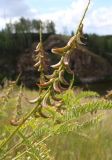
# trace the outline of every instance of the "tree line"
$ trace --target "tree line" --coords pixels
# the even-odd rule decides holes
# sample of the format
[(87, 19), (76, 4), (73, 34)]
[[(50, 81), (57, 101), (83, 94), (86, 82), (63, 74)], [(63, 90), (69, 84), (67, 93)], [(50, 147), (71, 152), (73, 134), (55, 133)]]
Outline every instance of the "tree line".
[(46, 34), (55, 34), (56, 30), (55, 29), (55, 25), (53, 21), (48, 21), (43, 22), (40, 20), (34, 20), (36, 19), (31, 20), (23, 18), (19, 18), (21, 19), (19, 21), (14, 23), (10, 23), (6, 24), (6, 25), (5, 29), (1, 30), (0, 33), (0, 56), (4, 56), (3, 57), (7, 55), (9, 58), (9, 56), (12, 57), (14, 55), (20, 54), (19, 53), (24, 51), (24, 49), (29, 48), (31, 46), (34, 39), (34, 36), (38, 34), (40, 30), (40, 25), (41, 23), (42, 32)]
[[(20, 18), (19, 21), (18, 21), (14, 23), (7, 23), (5, 29), (1, 30), (0, 33), (0, 57), (8, 56), (9, 57), (13, 57), (13, 55), (16, 55), (22, 52), (27, 48), (28, 48), (32, 45), (32, 41), (33, 42), (40, 31), (40, 25), (41, 23), (42, 32), (45, 34), (54, 34), (56, 33), (55, 24), (53, 21), (50, 21), (48, 20), (44, 22), (40, 20), (36, 20), (36, 19), (31, 20), (23, 18)], [(102, 56), (106, 54), (111, 54), (112, 56), (112, 36), (99, 36), (95, 34), (86, 34), (87, 40), (87, 45), (89, 49), (93, 51), (93, 52)]]
[[(2, 74), (2, 77), (6, 76), (9, 72), (9, 69), (11, 73), (11, 65), (12, 67), (12, 71), (15, 66), (16, 66), (18, 59), (22, 53), (24, 53), (25, 50), (31, 47), (33, 42), (37, 42), (39, 39), (40, 25), (41, 23), (43, 35), (43, 40), (47, 39), (47, 37), (51, 34), (56, 34), (55, 23), (52, 21), (46, 21), (44, 22), (40, 20), (34, 20), (36, 19), (31, 20), (23, 18), (20, 18), (20, 20), (14, 23), (8, 23), (4, 29), (0, 31), (0, 78)], [(112, 36), (99, 36), (95, 34), (85, 34), (85, 35), (87, 38), (87, 47), (96, 54), (100, 55), (106, 58), (112, 63)]]
[(93, 51), (94, 51), (95, 54), (100, 54), (98, 55), (104, 56), (106, 54), (111, 54), (112, 56), (112, 35), (100, 36), (99, 36), (95, 34), (90, 34), (88, 35), (87, 36), (87, 44), (89, 49)]

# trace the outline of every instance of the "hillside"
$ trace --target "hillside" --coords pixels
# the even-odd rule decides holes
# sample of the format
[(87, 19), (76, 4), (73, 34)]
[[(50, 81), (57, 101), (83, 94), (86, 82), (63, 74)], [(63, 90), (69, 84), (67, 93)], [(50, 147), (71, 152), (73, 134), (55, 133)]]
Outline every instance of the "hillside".
[[(100, 57), (102, 56), (97, 55), (89, 50), (85, 47), (81, 47), (78, 49), (74, 50), (71, 56), (70, 64), (72, 69), (73, 69), (80, 81), (81, 80), (83, 82), (90, 82), (102, 80), (104, 79), (112, 76), (112, 65), (107, 59)], [(39, 77), (39, 73), (33, 68), (34, 63), (33, 59), (34, 53), (34, 51), (38, 42), (34, 42), (31, 47), (26, 49), (24, 52), (20, 53), (18, 57), (17, 56), (16, 61), (10, 63), (10, 60), (2, 59), (0, 61), (0, 68), (3, 73), (4, 76), (8, 73), (13, 75), (18, 73), (21, 72), (23, 73), (21, 79), (21, 81), (27, 85), (25, 86), (31, 87), (35, 87), (36, 82)], [(50, 68), (50, 64), (54, 64), (58, 61), (60, 57), (51, 53), (51, 49), (55, 47), (60, 47), (65, 46), (69, 38), (68, 36), (56, 35), (49, 35), (47, 39), (44, 42), (44, 46), (46, 53), (47, 58), (48, 56), (48, 66), (47, 73), (52, 72)]]

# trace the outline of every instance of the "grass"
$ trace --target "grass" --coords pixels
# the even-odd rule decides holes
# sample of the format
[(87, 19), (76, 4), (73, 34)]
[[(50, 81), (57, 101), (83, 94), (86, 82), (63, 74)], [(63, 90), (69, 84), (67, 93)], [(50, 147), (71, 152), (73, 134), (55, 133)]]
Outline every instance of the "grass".
[(56, 160), (111, 160), (112, 158), (112, 127), (111, 123), (112, 113), (109, 113), (109, 115), (107, 111), (106, 115), (106, 119), (96, 127), (89, 129), (90, 130), (86, 129), (84, 135), (81, 131), (80, 133), (73, 132), (69, 134), (65, 135), (57, 136), (49, 140), (48, 143), (52, 151), (56, 158)]
[[(92, 129), (85, 128), (85, 129), (82, 133), (81, 129), (80, 132), (71, 132), (68, 134), (57, 135), (47, 140), (47, 143), (50, 149), (52, 154), (54, 155), (56, 160), (111, 160), (112, 158), (112, 127), (111, 123), (112, 113), (109, 112), (111, 111), (105, 111), (105, 119), (99, 124), (96, 126), (90, 128)], [(10, 127), (11, 129), (9, 122), (12, 116), (13, 116), (15, 104), (16, 104), (16, 90), (14, 96), (13, 100), (9, 101), (5, 107), (6, 107), (4, 111), (4, 117), (1, 109), (0, 120), (0, 138), (1, 140), (4, 135), (4, 134), (8, 134), (10, 132)], [(25, 96), (26, 94), (28, 98), (32, 99), (37, 96), (38, 93), (35, 91), (30, 91), (25, 89)], [(23, 101), (24, 110), (28, 110), (32, 108), (31, 107), (27, 102)], [(9, 129), (6, 133), (2, 131), (6, 131), (6, 127), (7, 128)]]

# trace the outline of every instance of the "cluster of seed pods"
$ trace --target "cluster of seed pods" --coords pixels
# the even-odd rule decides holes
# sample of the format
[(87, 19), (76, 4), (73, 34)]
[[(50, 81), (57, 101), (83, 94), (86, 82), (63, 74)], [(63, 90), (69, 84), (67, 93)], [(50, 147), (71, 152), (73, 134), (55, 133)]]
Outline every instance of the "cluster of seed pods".
[[(40, 96), (33, 100), (29, 101), (31, 103), (36, 103), (41, 100), (41, 102), (37, 110), (37, 111), (42, 117), (46, 118), (49, 117), (45, 115), (42, 111), (43, 108), (45, 108), (49, 106), (51, 107), (55, 107), (57, 110), (58, 111), (60, 110), (61, 112), (61, 107), (63, 104), (63, 102), (59, 95), (64, 91), (65, 91), (68, 89), (70, 85), (70, 81), (67, 80), (65, 76), (66, 76), (66, 73), (74, 75), (74, 73), (70, 68), (69, 63), (70, 65), (70, 55), (75, 48), (76, 48), (80, 45), (86, 45), (81, 41), (83, 37), (84, 39), (83, 32), (83, 25), (81, 24), (77, 33), (77, 34), (70, 38), (70, 39), (66, 46), (61, 48), (56, 48), (52, 49), (52, 53), (60, 55), (61, 57), (60, 61), (56, 64), (51, 66), (54, 70), (54, 72), (50, 75), (44, 75), (41, 81), (41, 76), (40, 79), (40, 83), (37, 84), (41, 90), (41, 91), (44, 90), (48, 89), (48, 90), (45, 96), (41, 99), (41, 93)], [(36, 56), (35, 61), (36, 59), (36, 64), (33, 66), (39, 69), (38, 70), (41, 74), (44, 69), (44, 65), (42, 64), (46, 63), (44, 61), (44, 51), (43, 46), (41, 41), (37, 46), (35, 52), (36, 50)]]

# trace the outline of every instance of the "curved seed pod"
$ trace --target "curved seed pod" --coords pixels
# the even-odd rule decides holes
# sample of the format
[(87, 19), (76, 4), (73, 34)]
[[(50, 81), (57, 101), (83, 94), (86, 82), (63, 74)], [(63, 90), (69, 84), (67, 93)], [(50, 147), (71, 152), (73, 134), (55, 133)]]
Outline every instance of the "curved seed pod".
[(61, 55), (63, 55), (68, 51), (70, 47), (68, 46), (64, 46), (66, 47), (58, 48), (54, 48), (51, 50), (52, 52), (53, 53)]
[(63, 115), (65, 110), (67, 109), (65, 108), (61, 106), (62, 107), (59, 106), (56, 111), (62, 115)]
[(46, 75), (44, 76), (48, 79), (50, 79), (54, 77), (53, 73), (52, 75)]
[(57, 73), (56, 69), (53, 73), (54, 74), (49, 75), (45, 75), (45, 76), (47, 79), (51, 79), (55, 77)]
[(76, 38), (77, 43), (81, 45), (85, 45), (86, 44), (81, 41), (81, 37), (79, 33)]
[(54, 90), (58, 93), (60, 93), (66, 90), (68, 88), (63, 88), (60, 83), (59, 80), (60, 79), (56, 79), (53, 84), (53, 86)]
[(36, 63), (39, 59), (39, 55), (36, 55), (35, 59)]
[(36, 84), (40, 87), (48, 87), (51, 83), (52, 85), (52, 83), (54, 80), (54, 78), (51, 79), (47, 82), (40, 84)]
[(69, 54), (66, 54), (63, 61), (64, 65), (67, 66), (69, 65)]
[(13, 119), (11, 121), (10, 119), (10, 124), (14, 126), (18, 126), (19, 125), (24, 121), (20, 119), (21, 120)]
[(69, 87), (66, 88), (61, 86), (60, 82), (59, 84), (59, 87), (61, 91), (62, 92), (67, 90), (68, 88)]
[(38, 110), (39, 115), (44, 118), (51, 118), (49, 116), (45, 115), (42, 111), (42, 107), (39, 107)]
[(68, 43), (66, 44), (70, 47), (69, 48), (75, 47), (76, 43), (75, 44), (76, 40), (76, 35), (72, 37), (71, 37)]
[(37, 46), (36, 45), (36, 50), (35, 51), (37, 52), (41, 49), (42, 45), (40, 42), (39, 42)]
[(45, 57), (42, 55), (40, 55), (41, 59), (43, 59)]
[(40, 97), (38, 97), (32, 100), (28, 100), (27, 98), (27, 100), (30, 104), (34, 104), (34, 103), (38, 102), (38, 101)]
[(65, 70), (70, 74), (73, 74), (74, 73), (70, 68), (69, 66), (65, 66)]
[(39, 72), (43, 69), (41, 65), (40, 65), (38, 69)]
[(51, 98), (55, 101), (62, 101), (62, 99), (58, 97), (55, 96), (57, 95), (53, 92), (51, 96)]
[(55, 106), (58, 107), (59, 107), (63, 104), (62, 100), (61, 102), (55, 102)]
[(33, 66), (35, 67), (39, 67), (39, 66), (41, 62), (40, 61), (38, 62)]
[(59, 79), (61, 83), (65, 85), (69, 85), (69, 84), (64, 78), (64, 70), (61, 70), (59, 74)]
[(46, 107), (50, 105), (50, 99), (49, 101), (50, 95), (50, 93), (47, 93), (45, 97), (43, 99), (41, 105), (42, 107)]
[(56, 92), (61, 93), (61, 91), (59, 87), (59, 79), (56, 79), (53, 84), (53, 88)]
[(57, 101), (53, 100), (52, 102), (51, 100), (51, 105), (55, 107), (60, 107), (61, 106), (63, 102), (61, 101)]
[(51, 67), (57, 69), (62, 65), (63, 61), (63, 57), (61, 57), (61, 59), (57, 64), (53, 65), (51, 65)]

